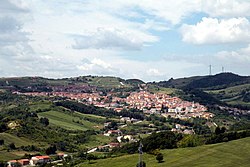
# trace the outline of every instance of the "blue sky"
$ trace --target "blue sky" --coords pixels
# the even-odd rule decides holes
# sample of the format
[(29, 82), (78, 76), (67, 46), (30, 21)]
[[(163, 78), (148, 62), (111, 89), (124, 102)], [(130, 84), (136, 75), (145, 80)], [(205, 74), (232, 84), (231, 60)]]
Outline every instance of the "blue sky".
[(124, 78), (137, 78), (147, 81), (167, 80), (172, 77), (174, 78), (208, 74), (208, 67), (211, 63), (213, 75), (220, 72), (223, 66), (227, 72), (233, 72), (242, 75), (250, 75), (249, 67), (250, 63), (250, 0), (147, 0), (59, 0), (0, 0), (0, 77), (21, 76), (40, 76), (54, 78), (58, 78), (85, 75), (95, 75), (116, 76)]

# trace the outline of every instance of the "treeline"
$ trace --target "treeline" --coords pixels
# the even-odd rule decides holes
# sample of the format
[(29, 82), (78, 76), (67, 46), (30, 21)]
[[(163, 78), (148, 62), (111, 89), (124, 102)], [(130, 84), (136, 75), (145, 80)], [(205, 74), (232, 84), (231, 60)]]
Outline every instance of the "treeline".
[(121, 112), (117, 112), (113, 110), (108, 110), (104, 108), (100, 108), (93, 105), (85, 105), (85, 104), (72, 101), (58, 101), (60, 102), (55, 102), (56, 107), (57, 106), (61, 106), (64, 107), (73, 111), (75, 111), (86, 114), (92, 114), (107, 117), (112, 117), (117, 116), (128, 117), (137, 119), (142, 120), (144, 120), (144, 116), (142, 112), (138, 110), (130, 110), (132, 111), (122, 110)]
[[(172, 131), (166, 131), (164, 132), (154, 133), (148, 137), (141, 139), (141, 140), (143, 147), (143, 152), (150, 152), (156, 149), (170, 149), (177, 148), (177, 143), (184, 137), (180, 134), (171, 132)], [(113, 152), (117, 152), (126, 153), (132, 154), (138, 152), (139, 142), (135, 142), (137, 143), (129, 143), (124, 145), (123, 147), (114, 149)]]
[(205, 144), (213, 144), (217, 143), (226, 142), (233, 140), (239, 139), (247, 137), (250, 137), (250, 130), (246, 130), (244, 131), (227, 132), (225, 133), (214, 134), (206, 138), (206, 140)]

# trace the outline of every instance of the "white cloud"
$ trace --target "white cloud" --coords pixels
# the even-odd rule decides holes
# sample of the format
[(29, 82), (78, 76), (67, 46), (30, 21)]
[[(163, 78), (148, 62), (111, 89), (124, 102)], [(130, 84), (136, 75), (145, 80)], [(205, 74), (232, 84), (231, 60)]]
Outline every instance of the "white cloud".
[(160, 70), (153, 68), (151, 68), (147, 70), (147, 74), (150, 76), (162, 76), (162, 74), (158, 71)]
[(1, 0), (0, 11), (1, 15), (10, 15), (15, 16), (15, 14), (20, 13), (25, 13), (29, 11), (29, 6), (26, 0)]
[[(4, 0), (2, 5), (0, 8), (0, 47), (14, 45), (18, 43), (27, 42), (28, 40), (28, 33), (23, 31), (22, 29), (23, 23), (19, 18), (25, 15), (24, 14), (24, 13), (19, 11), (19, 8), (13, 4), (9, 3), (6, 2), (9, 2)], [(16, 11), (9, 14), (3, 13), (2, 11), (6, 10), (10, 10), (10, 9), (14, 10), (15, 9)]]
[(200, 10), (200, 1), (198, 0), (191, 0), (193, 1), (187, 0), (177, 0), (179, 1), (173, 0), (167, 0), (169, 1), (161, 0), (156, 1), (150, 0), (146, 0), (142, 1), (140, 0), (136, 0), (135, 2), (134, 0), (134, 5), (138, 6), (142, 10), (148, 14), (154, 16), (155, 18), (162, 19), (168, 21), (169, 21), (173, 24), (177, 24), (181, 22), (181, 20), (189, 15), (194, 12), (196, 12)]
[(249, 47), (244, 48), (234, 51), (221, 51), (216, 54), (215, 57), (221, 61), (225, 63), (231, 64), (229, 65), (232, 66), (236, 65), (244, 67), (244, 66), (248, 67), (250, 62), (250, 45), (247, 46)]
[(90, 61), (91, 60), (85, 59), (83, 60), (84, 64), (82, 65), (78, 65), (77, 68), (81, 70), (88, 71), (94, 70), (92, 69), (96, 67), (94, 66), (98, 66), (105, 69), (111, 68), (111, 65), (107, 63), (100, 59), (96, 58), (94, 58), (94, 59)]
[[(187, 31), (183, 31), (183, 41), (199, 44), (229, 42), (242, 42), (249, 41), (249, 21), (246, 19), (249, 14), (249, 2), (237, 0), (232, 1), (228, 0), (211, 0), (207, 1), (199, 0), (171, 0), (167, 1), (163, 0), (83, 0), (71, 1), (67, 0), (53, 1), (31, 0), (0, 0), (0, 61), (1, 69), (0, 74), (5, 76), (12, 75), (38, 75), (52, 77), (67, 77), (81, 75), (113, 75), (128, 78), (135, 76), (147, 81), (152, 80), (168, 79), (170, 77), (178, 77), (188, 75), (189, 69), (197, 70), (200, 66), (200, 62), (188, 62), (188, 60), (179, 61), (174, 58), (162, 60), (159, 55), (148, 55), (147, 50), (149, 45), (153, 49), (159, 48), (159, 52), (164, 52), (165, 46), (160, 40), (165, 36), (164, 31), (173, 30), (181, 25), (183, 20), (196, 13), (203, 12), (209, 16), (220, 18), (207, 18), (196, 25), (184, 25)], [(242, 57), (249, 55), (239, 50), (235, 52)], [(130, 53), (139, 57), (131, 59)], [(155, 61), (150, 61), (152, 56), (156, 56)], [(239, 18), (230, 18), (239, 16)]]
[[(163, 20), (169, 22), (173, 24), (177, 24), (185, 17), (193, 12), (195, 12), (200, 11), (201, 7), (201, 0), (177, 0), (179, 1), (173, 0), (167, 0), (169, 1), (161, 0), (125, 0), (127, 1), (121, 0), (104, 0), (106, 1), (98, 0), (88, 0), (83, 3), (77, 4), (80, 6), (84, 4), (87, 8), (92, 10), (92, 12), (97, 10), (100, 11), (104, 11), (105, 9), (105, 13), (108, 13), (118, 17), (141, 18), (150, 17), (154, 20)], [(74, 9), (74, 11), (79, 11), (75, 9)]]
[[(29, 61), (31, 57), (30, 57), (33, 52), (33, 50), (28, 43), (30, 41), (29, 37), (29, 33), (23, 30), (23, 25), (27, 18), (31, 16), (25, 2), (21, 0), (12, 0), (8, 1), (6, 0), (2, 0), (0, 3), (0, 55), (1, 55), (0, 59), (4, 60), (3, 66), (4, 66), (10, 62), (14, 63), (14, 61), (20, 61), (27, 60)], [(9, 70), (8, 66), (7, 68), (3, 69)]]
[(212, 17), (224, 17), (228, 18), (233, 17), (239, 17), (250, 16), (250, 12), (249, 14), (250, 8), (250, 2), (247, 0), (203, 0), (202, 3), (202, 11), (208, 14)]
[(94, 58), (93, 60), (84, 59), (82, 62), (84, 63), (80, 65), (77, 65), (77, 69), (80, 71), (82, 71), (86, 74), (99, 75), (114, 75), (117, 71), (108, 63), (98, 58)]
[[(104, 0), (106, 1), (98, 0), (87, 0), (83, 2), (77, 1), (73, 6), (71, 2), (65, 1), (69, 7), (70, 4), (72, 10), (77, 12), (81, 11), (77, 7), (85, 6), (87, 11), (104, 11), (107, 13), (118, 16), (125, 17), (123, 16), (134, 18), (144, 18), (146, 14), (148, 18), (150, 16), (155, 20), (159, 19), (163, 20), (168, 21), (173, 24), (178, 24), (185, 18), (193, 13), (203, 12), (213, 17), (237, 17), (250, 16), (249, 9), (250, 11), (250, 2), (245, 0), (191, 0), (167, 0), (169, 1), (161, 0), (125, 0)], [(140, 11), (144, 11), (143, 15)]]
[(119, 48), (127, 50), (137, 50), (141, 49), (146, 42), (156, 42), (157, 38), (153, 36), (145, 34), (141, 36), (136, 34), (136, 32), (128, 32), (123, 30), (113, 29), (108, 29), (98, 28), (97, 31), (92, 34), (86, 35), (79, 35), (75, 37), (75, 43), (73, 46), (74, 49), (86, 49), (90, 48), (103, 49), (107, 48), (111, 49), (115, 48)]
[(185, 42), (187, 42), (195, 44), (211, 44), (222, 43), (243, 42), (249, 42), (250, 40), (250, 22), (245, 18), (240, 18), (222, 19), (220, 20), (216, 18), (208, 18), (204, 17), (201, 22), (200, 22), (195, 25), (189, 25), (185, 24), (181, 27), (182, 39)]

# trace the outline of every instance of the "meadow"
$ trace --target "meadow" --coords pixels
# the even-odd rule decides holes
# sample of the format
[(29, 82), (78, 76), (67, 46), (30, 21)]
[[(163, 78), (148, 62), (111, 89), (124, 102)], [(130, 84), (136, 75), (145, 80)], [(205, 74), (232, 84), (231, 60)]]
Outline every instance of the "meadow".
[(92, 122), (82, 119), (79, 114), (75, 115), (72, 114), (72, 115), (65, 113), (64, 113), (57, 111), (50, 111), (46, 112), (39, 113), (37, 114), (41, 117), (45, 117), (49, 119), (50, 124), (55, 125), (68, 130), (83, 130), (83, 131), (91, 129), (98, 129), (102, 128), (102, 124), (100, 124)]
[[(215, 144), (189, 148), (182, 148), (167, 150), (161, 150), (161, 152), (164, 156), (164, 162), (160, 163), (157, 162), (154, 155), (146, 154), (143, 155), (143, 159), (148, 167), (236, 167), (234, 166), (241, 167), (248, 167), (250, 163), (250, 157), (249, 159), (250, 151), (250, 138), (241, 139), (224, 143)], [(126, 155), (118, 157), (106, 159), (91, 161), (90, 164), (88, 162), (78, 165), (78, 167), (112, 167), (135, 167), (138, 161), (138, 154), (134, 154), (132, 155)]]

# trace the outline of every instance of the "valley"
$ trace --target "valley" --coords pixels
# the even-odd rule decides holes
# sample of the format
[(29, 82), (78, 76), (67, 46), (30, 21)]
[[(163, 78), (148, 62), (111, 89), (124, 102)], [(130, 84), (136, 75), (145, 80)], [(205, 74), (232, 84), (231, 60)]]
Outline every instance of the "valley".
[[(144, 151), (148, 153), (156, 149), (160, 149), (164, 156), (169, 154), (167, 149), (173, 149), (178, 152), (183, 147), (189, 147), (201, 148), (212, 147), (211, 144), (234, 140), (250, 136), (249, 127), (250, 129), (248, 102), (245, 100), (249, 91), (249, 85), (248, 80), (242, 80), (222, 83), (218, 81), (218, 75), (208, 79), (220, 84), (206, 85), (202, 85), (204, 77), (194, 77), (181, 80), (180, 79), (156, 83), (146, 83), (135, 79), (129, 80), (113, 77), (82, 76), (82, 77), (58, 79), (49, 79), (38, 77), (12, 78), (0, 78), (1, 95), (0, 108), (1, 128), (0, 139), (1, 143), (0, 148), (0, 161), (8, 161), (18, 159), (31, 158), (40, 155), (49, 155), (49, 161), (61, 163), (71, 166), (87, 163), (87, 159), (91, 156), (90, 160), (106, 158), (103, 160), (93, 161), (92, 166), (102, 162), (106, 164), (105, 160), (109, 161), (109, 157), (117, 157), (117, 159), (128, 156), (135, 163), (134, 157), (125, 154), (136, 153), (140, 141), (144, 143)], [(147, 164), (154, 166), (151, 154), (145, 154)], [(151, 141), (159, 140), (159, 145), (151, 146)], [(59, 158), (62, 153), (72, 158)], [(171, 142), (171, 147), (167, 146), (163, 142)], [(183, 160), (177, 159), (180, 167)], [(157, 135), (167, 136), (158, 139)], [(174, 165), (169, 159), (168, 162)], [(191, 150), (186, 148), (182, 150)]]

